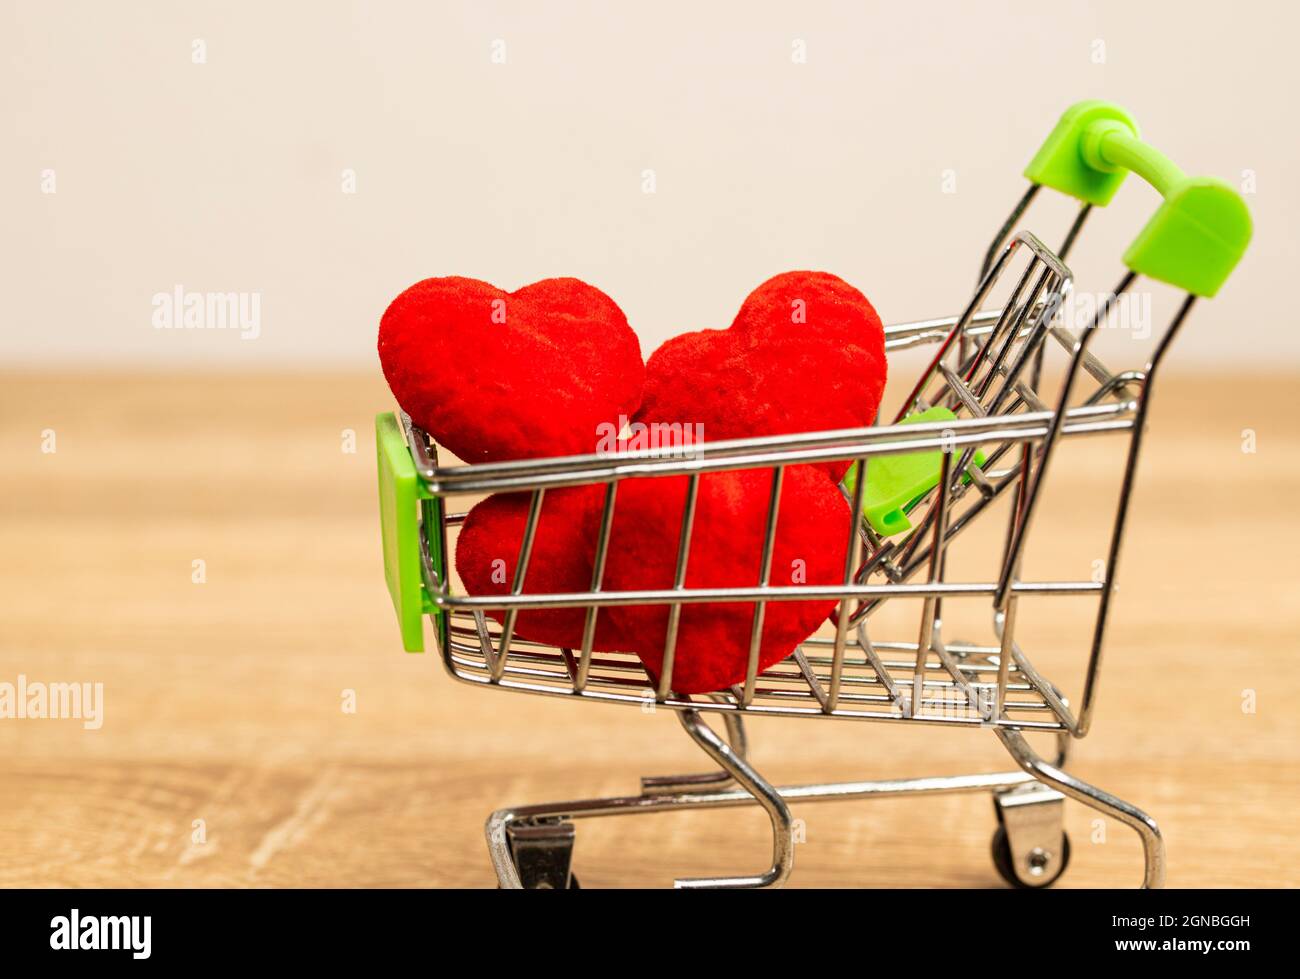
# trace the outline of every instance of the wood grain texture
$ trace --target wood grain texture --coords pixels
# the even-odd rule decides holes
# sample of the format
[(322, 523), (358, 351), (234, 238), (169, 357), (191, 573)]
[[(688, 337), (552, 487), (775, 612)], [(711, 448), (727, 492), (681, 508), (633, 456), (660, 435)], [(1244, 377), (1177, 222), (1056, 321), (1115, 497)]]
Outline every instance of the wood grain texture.
[[(0, 522), (0, 680), (103, 682), (106, 719), (96, 732), (70, 720), (0, 720), (0, 886), (494, 886), (481, 831), (489, 810), (508, 804), (634, 792), (638, 775), (700, 770), (704, 761), (668, 714), (475, 690), (446, 678), (434, 655), (403, 655), (381, 577), (371, 419), (391, 401), (376, 375), (10, 375), (0, 378), (0, 437), (4, 506)], [(1296, 487), (1300, 484), (1300, 441), (1291, 403), (1296, 377), (1170, 377), (1159, 396), (1134, 512), (1094, 733), (1076, 746), (1072, 770), (1153, 813), (1167, 833), (1170, 886), (1298, 885), (1296, 814), (1300, 796), (1300, 676), (1295, 659), (1300, 620)], [(797, 806), (806, 828), (791, 886), (991, 886), (998, 883), (987, 852), (994, 814), (986, 796)], [(777, 783), (1007, 769), (1006, 756), (987, 732), (916, 729), (900, 725), (770, 721), (751, 726), (755, 763)], [(766, 861), (765, 819), (750, 809), (582, 822), (575, 864), (586, 886), (666, 885), (672, 876), (755, 871)], [(1118, 444), (1092, 441), (1065, 457), (1025, 573), (1087, 575), (1102, 546), (1085, 538), (1082, 515), (1097, 514), (1108, 484), (1098, 473)], [(1120, 886), (1139, 880), (1139, 846), (1129, 830), (1067, 803), (1075, 860), (1059, 886)], [(1026, 624), (1029, 655), (1068, 689), (1082, 671), (1084, 617), (1063, 609)], [(1242, 452), (1242, 430), (1256, 431), (1257, 452)], [(193, 560), (205, 561), (206, 583), (192, 583)], [(44, 431), (55, 432), (57, 452), (40, 451)], [(1244, 690), (1255, 690), (1257, 711), (1242, 712)], [(347, 690), (356, 691), (356, 713), (341, 710)], [(347, 429), (356, 432), (356, 453), (344, 452)], [(207, 842), (191, 843), (199, 819)]]

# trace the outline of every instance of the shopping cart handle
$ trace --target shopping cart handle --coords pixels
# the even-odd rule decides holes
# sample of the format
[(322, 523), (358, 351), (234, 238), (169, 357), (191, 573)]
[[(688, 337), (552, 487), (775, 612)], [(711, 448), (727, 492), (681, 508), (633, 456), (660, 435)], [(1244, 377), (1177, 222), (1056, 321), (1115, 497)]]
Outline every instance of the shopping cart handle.
[(1122, 108), (1102, 101), (1086, 101), (1069, 108), (1025, 170), (1025, 176), (1037, 185), (1048, 186), (1094, 206), (1108, 205), (1128, 172), (1136, 173), (1154, 187), (1165, 200), (1125, 253), (1122, 260), (1132, 271), (1206, 297), (1214, 296), (1238, 263), (1251, 239), (1252, 221), (1243, 199), (1228, 183), (1213, 177), (1190, 177), (1158, 150), (1141, 140), (1134, 120)]

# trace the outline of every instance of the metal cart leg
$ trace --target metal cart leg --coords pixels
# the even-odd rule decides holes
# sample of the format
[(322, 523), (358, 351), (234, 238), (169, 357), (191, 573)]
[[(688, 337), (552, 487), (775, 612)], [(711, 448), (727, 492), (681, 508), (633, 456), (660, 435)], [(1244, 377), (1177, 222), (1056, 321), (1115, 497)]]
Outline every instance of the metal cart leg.
[(732, 805), (756, 802), (768, 812), (773, 828), (773, 863), (763, 874), (730, 877), (678, 879), (674, 884), (680, 888), (754, 888), (780, 885), (788, 878), (793, 866), (792, 818), (779, 790), (763, 779), (745, 759), (747, 739), (741, 717), (725, 715), (728, 740), (724, 741), (707, 725), (697, 710), (678, 711), (678, 718), (689, 735), (721, 768), (713, 773), (642, 778), (642, 796), (631, 799), (590, 800), (578, 803), (532, 806), (494, 812), (487, 821), (486, 830), (489, 851), (501, 887), (512, 889), (561, 889), (578, 887), (570, 870), (575, 830), (570, 818), (626, 811), (665, 809), (695, 802), (697, 806), (708, 807), (715, 799)]
[(1141, 810), (1067, 773), (1057, 766), (1049, 763), (1038, 755), (1019, 731), (998, 728), (997, 735), (1010, 754), (1023, 769), (1048, 787), (1113, 817), (1136, 831), (1141, 839), (1144, 851), (1144, 871), (1143, 888), (1162, 888), (1165, 880), (1165, 851), (1163, 839), (1155, 821)]
[[(572, 846), (571, 820), (661, 812), (732, 808), (760, 804), (762, 799), (747, 788), (732, 788), (659, 793), (544, 803), (505, 808), (491, 813), (485, 827), (489, 853), (501, 887), (508, 888), (547, 886), (545, 877), (538, 877), (522, 867), (531, 855), (521, 852), (519, 840), (551, 852), (534, 864), (552, 868), (563, 862)], [(756, 782), (786, 801), (805, 803), (862, 800), (876, 798), (982, 792), (999, 794), (1022, 787), (1038, 787), (1034, 774), (1019, 770), (1008, 772), (771, 787), (759, 778)], [(774, 848), (791, 841), (788, 832), (777, 832)], [(773, 869), (784, 863), (789, 864), (778, 853)]]
[[(673, 795), (683, 792), (717, 790), (723, 790), (731, 787), (736, 783), (728, 771), (721, 769), (714, 772), (661, 776), (642, 776), (641, 781), (642, 795)], [(743, 760), (748, 757), (748, 739), (743, 719), (738, 713), (724, 713), (723, 718), (727, 734), (727, 741), (732, 751)], [(716, 700), (726, 701), (721, 695), (710, 695)]]
[(678, 888), (752, 888), (779, 885), (787, 879), (793, 866), (792, 818), (789, 809), (777, 789), (761, 777), (741, 755), (713, 732), (696, 710), (681, 710), (678, 716), (684, 728), (704, 751), (708, 754), (767, 811), (771, 821), (773, 836), (773, 857), (771, 867), (760, 875), (717, 878), (701, 878), (679, 879), (675, 882)]

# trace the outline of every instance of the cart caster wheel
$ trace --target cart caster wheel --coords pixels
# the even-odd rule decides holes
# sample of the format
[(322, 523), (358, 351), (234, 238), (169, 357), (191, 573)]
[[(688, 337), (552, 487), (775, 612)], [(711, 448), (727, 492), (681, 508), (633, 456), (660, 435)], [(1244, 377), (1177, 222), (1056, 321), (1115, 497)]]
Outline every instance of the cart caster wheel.
[[(567, 889), (581, 889), (581, 885), (577, 876), (571, 872)], [(496, 889), (503, 889), (499, 883)]]
[(999, 826), (993, 835), (991, 849), (994, 865), (1002, 879), (1014, 888), (1023, 889), (1048, 888), (1062, 875), (1068, 866), (1071, 852), (1069, 837), (1063, 831), (1061, 837), (1060, 854), (1055, 854), (1041, 848), (1033, 848), (1024, 860), (1026, 866), (1022, 868), (1022, 875), (1017, 875), (1013, 860), (1010, 842), (1004, 827)]
[(1015, 789), (995, 794), (993, 798), (998, 824), (991, 845), (993, 861), (1000, 876), (1013, 887), (1034, 889), (1048, 887), (1059, 878), (1066, 868), (1070, 854), (1069, 841), (1063, 827), (1063, 794), (1041, 784), (1031, 784)]
[(581, 885), (570, 869), (575, 838), (575, 827), (571, 822), (549, 821), (511, 825), (507, 830), (510, 852), (523, 889), (580, 889)]

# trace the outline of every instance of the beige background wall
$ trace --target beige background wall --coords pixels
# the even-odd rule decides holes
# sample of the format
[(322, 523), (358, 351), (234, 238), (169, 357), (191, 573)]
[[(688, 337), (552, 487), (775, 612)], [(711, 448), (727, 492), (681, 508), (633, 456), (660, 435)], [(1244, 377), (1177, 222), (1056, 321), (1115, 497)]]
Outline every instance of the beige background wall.
[[(746, 292), (768, 275), (793, 267), (828, 268), (861, 286), (889, 322), (953, 312), (972, 285), (981, 249), (1024, 186), (1019, 172), (1063, 108), (1082, 97), (1107, 97), (1129, 106), (1149, 137), (1189, 169), (1254, 182), (1255, 246), (1228, 289), (1195, 323), (1179, 353), (1183, 364), (1285, 366), (1300, 363), (1300, 339), (1288, 316), (1300, 216), (1292, 101), (1297, 90), (1294, 7), (1281, 3), (580, 3), (3, 2), (0, 7), (3, 233), (0, 250), (5, 299), (0, 355), (7, 364), (372, 366), (376, 319), (391, 295), (425, 275), (470, 274), (512, 288), (549, 275), (576, 274), (603, 288), (622, 305), (648, 349), (677, 331), (726, 324)], [(151, 327), (152, 297), (179, 284), (188, 290), (258, 293), (262, 309), (259, 337), (243, 341), (235, 331), (161, 331)], [(1156, 202), (1135, 180), (1090, 228), (1073, 261), (1080, 289), (1105, 289), (1118, 278), (1118, 256)], [(1056, 243), (1072, 208), (1057, 200), (1029, 223)]]

